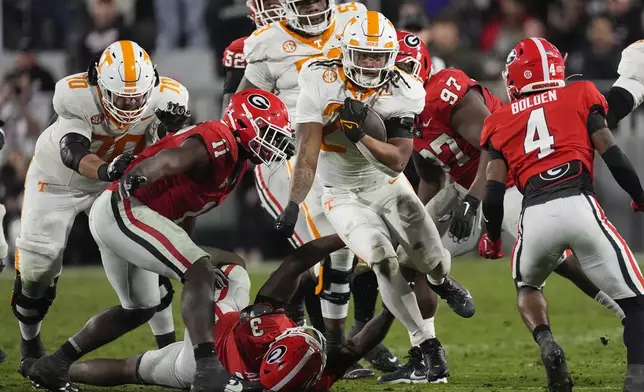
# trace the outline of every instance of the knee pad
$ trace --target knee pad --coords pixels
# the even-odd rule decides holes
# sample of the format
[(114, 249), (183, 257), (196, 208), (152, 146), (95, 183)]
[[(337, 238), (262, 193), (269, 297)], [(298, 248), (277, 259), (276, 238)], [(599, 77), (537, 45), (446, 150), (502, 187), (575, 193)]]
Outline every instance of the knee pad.
[(351, 293), (349, 284), (352, 273), (351, 268), (347, 271), (333, 269), (326, 265), (323, 277), (323, 289), (320, 294), (320, 298), (336, 305), (344, 305), (349, 303)]
[(164, 276), (159, 276), (159, 286), (161, 297), (161, 303), (157, 306), (156, 311), (158, 312), (162, 311), (171, 306), (174, 294), (174, 290), (170, 279)]
[(387, 257), (382, 259), (378, 262), (373, 264), (372, 268), (377, 277), (379, 274), (383, 275), (388, 278), (397, 274), (400, 272), (400, 268), (399, 261), (397, 257)]
[(23, 294), (23, 286), (20, 274), (18, 271), (14, 280), (14, 287), (11, 302), (12, 311), (17, 319), (24, 324), (29, 325), (33, 325), (42, 321), (46, 315), (56, 296), (56, 292), (58, 277), (54, 279), (53, 284), (48, 287), (45, 292), (43, 297), (39, 298), (32, 298)]

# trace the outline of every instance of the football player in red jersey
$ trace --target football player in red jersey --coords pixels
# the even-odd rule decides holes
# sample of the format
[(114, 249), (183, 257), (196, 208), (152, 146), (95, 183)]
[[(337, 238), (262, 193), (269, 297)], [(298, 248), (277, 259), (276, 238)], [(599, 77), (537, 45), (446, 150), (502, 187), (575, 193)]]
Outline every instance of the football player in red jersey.
[(563, 350), (555, 341), (550, 330), (546, 302), (541, 290), (546, 279), (557, 265), (559, 254), (566, 249), (572, 249), (586, 273), (599, 287), (619, 304), (626, 315), (624, 322), (624, 342), (627, 348), (628, 366), (624, 389), (628, 392), (644, 390), (644, 293), (644, 279), (637, 263), (627, 244), (606, 217), (593, 193), (593, 168), (594, 150), (598, 151), (619, 185), (630, 195), (634, 211), (644, 211), (644, 193), (639, 178), (628, 159), (616, 144), (606, 122), (607, 101), (591, 82), (580, 82), (566, 85), (564, 60), (556, 47), (543, 38), (529, 38), (521, 41), (508, 56), (504, 78), (511, 104), (495, 112), (485, 120), (481, 144), (489, 153), (486, 192), (483, 207), (491, 247), (485, 255), (495, 259), (500, 252), (500, 230), (504, 212), (503, 202), (509, 167), (516, 185), (524, 196), (518, 237), (512, 254), (513, 276), (518, 288), (518, 308), (524, 322), (541, 348), (541, 357), (545, 366), (550, 391), (571, 391), (572, 383), (566, 364)]
[[(246, 66), (246, 62), (243, 51), (244, 47), (244, 41), (249, 37), (245, 36), (237, 39), (230, 43), (224, 51), (222, 58), (222, 63), (225, 69), (226, 74), (223, 89), (223, 107), (222, 111), (224, 111), (228, 104), (231, 96), (235, 93), (243, 77)], [(284, 12), (279, 0), (247, 0), (246, 4), (250, 12), (249, 17), (255, 24), (256, 28), (261, 28), (273, 22), (281, 20), (284, 16)]]
[[(218, 292), (216, 304), (217, 320), (214, 324), (214, 348), (228, 372), (239, 377), (230, 381), (225, 391), (250, 391), (319, 392), (328, 391), (337, 379), (342, 377), (346, 370), (385, 337), (394, 319), (393, 315), (385, 310), (369, 322), (362, 331), (341, 345), (337, 349), (325, 352), (325, 338), (315, 329), (308, 327), (297, 327), (285, 314), (283, 307), (296, 289), (299, 276), (331, 252), (345, 246), (337, 235), (330, 235), (307, 243), (293, 252), (271, 276), (259, 291), (253, 305), (247, 306), (249, 292), (248, 275), (239, 265), (238, 257), (226, 252), (222, 266), (230, 280), (229, 288), (235, 293), (224, 293), (225, 289)], [(192, 344), (187, 334), (187, 341), (175, 343), (162, 349), (149, 351), (121, 360), (97, 359), (72, 365), (70, 372), (72, 381), (89, 385), (112, 386), (127, 384), (142, 384), (189, 389), (195, 370), (195, 364), (191, 354)], [(240, 380), (250, 381), (241, 385)]]
[(162, 139), (139, 154), (119, 181), (112, 184), (95, 202), (89, 214), (89, 226), (98, 244), (106, 273), (120, 300), (120, 305), (97, 314), (75, 335), (53, 354), (24, 364), (23, 373), (31, 382), (49, 390), (62, 391), (74, 390), (69, 382), (68, 369), (71, 364), (85, 354), (119, 337), (149, 320), (159, 304), (158, 275), (184, 282), (182, 309), (183, 318), (195, 346), (196, 371), (193, 383), (193, 391), (215, 391), (226, 385), (228, 376), (213, 350), (211, 329), (215, 314), (212, 305), (213, 289), (226, 287), (227, 277), (178, 225), (186, 218), (197, 216), (222, 203), (236, 186), (250, 161), (275, 166), (281, 164), (293, 154), (294, 146), (288, 111), (283, 102), (272, 93), (251, 89), (234, 95), (221, 121), (209, 121), (179, 131)]

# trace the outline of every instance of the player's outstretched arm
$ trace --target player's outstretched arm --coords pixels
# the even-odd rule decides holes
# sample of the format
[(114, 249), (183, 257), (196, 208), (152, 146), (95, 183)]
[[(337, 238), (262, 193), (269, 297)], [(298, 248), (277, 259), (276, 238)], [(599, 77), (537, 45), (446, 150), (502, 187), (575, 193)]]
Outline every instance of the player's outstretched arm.
[(306, 271), (329, 254), (346, 246), (339, 236), (334, 234), (316, 239), (305, 244), (292, 252), (272, 274), (260, 289), (255, 302), (271, 302), (278, 307), (289, 302), (298, 285), (300, 275)]
[(630, 196), (633, 201), (639, 205), (644, 203), (644, 193), (638, 176), (628, 157), (624, 154), (616, 143), (602, 116), (601, 121), (597, 120), (597, 125), (591, 124), (596, 121), (589, 119), (589, 132), (591, 132), (591, 140), (594, 146), (598, 151), (617, 182)]
[(290, 201), (298, 204), (302, 203), (308, 194), (313, 184), (317, 167), (323, 133), (323, 128), (321, 123), (312, 123), (306, 123), (298, 124), (296, 134), (298, 152), (290, 185)]
[(413, 163), (420, 178), (420, 181), (418, 187), (418, 196), (422, 203), (426, 204), (440, 191), (445, 180), (445, 173), (439, 166), (434, 164), (431, 160), (423, 158), (419, 153), (413, 151), (412, 156)]
[(142, 161), (131, 170), (128, 174), (145, 177), (146, 181), (142, 186), (148, 185), (164, 177), (178, 174), (186, 172), (193, 168), (207, 165), (210, 161), (209, 155), (203, 140), (196, 136), (189, 138), (178, 147), (170, 149), (164, 150), (153, 156)]
[(487, 180), (485, 196), (482, 207), (487, 229), (487, 234), (490, 240), (494, 242), (500, 239), (501, 233), (501, 229), (504, 212), (503, 204), (506, 187), (507, 173), (507, 165), (504, 159), (494, 155), (498, 153), (491, 152), (486, 174)]

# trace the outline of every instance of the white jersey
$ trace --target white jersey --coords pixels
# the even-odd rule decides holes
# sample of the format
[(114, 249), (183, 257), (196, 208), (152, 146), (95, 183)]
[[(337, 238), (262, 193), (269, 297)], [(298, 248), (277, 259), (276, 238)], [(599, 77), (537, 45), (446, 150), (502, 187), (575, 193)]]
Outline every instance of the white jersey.
[(413, 118), (423, 110), (425, 101), (425, 91), (420, 80), (406, 73), (399, 71), (400, 79), (395, 82), (389, 82), (382, 87), (361, 92), (357, 90), (349, 83), (341, 65), (320, 65), (314, 58), (304, 65), (300, 73), (299, 82), (301, 89), (297, 104), (297, 123), (321, 123), (324, 127), (324, 134), (318, 166), (318, 173), (325, 186), (344, 189), (368, 188), (382, 183), (392, 178), (383, 173), (369, 162), (352, 142), (347, 139), (338, 124), (338, 112), (347, 97), (366, 102), (385, 120), (392, 118)]
[(618, 67), (618, 72), (620, 76), (613, 86), (623, 88), (629, 92), (633, 97), (634, 103), (633, 109), (637, 108), (644, 100), (644, 40), (639, 40), (629, 46), (622, 51), (622, 55), (620, 63)]
[(154, 87), (150, 97), (150, 105), (140, 120), (123, 129), (104, 111), (100, 99), (100, 93), (97, 87), (89, 85), (86, 72), (62, 78), (56, 85), (53, 100), (54, 109), (58, 117), (38, 138), (32, 163), (48, 175), (38, 180), (44, 183), (63, 186), (86, 193), (103, 191), (110, 183), (85, 177), (64, 165), (61, 158), (59, 144), (64, 135), (71, 133), (78, 133), (90, 139), (91, 143), (90, 151), (106, 162), (123, 153), (137, 154), (150, 144), (157, 140), (157, 130), (160, 122), (154, 113), (156, 108), (166, 109), (168, 101), (187, 106), (189, 98), (187, 89), (173, 79), (161, 77), (158, 86)]
[(340, 56), (341, 52), (339, 36), (343, 31), (346, 24), (355, 16), (368, 10), (363, 4), (351, 2), (336, 6), (334, 23), (320, 36), (309, 38), (301, 35), (289, 28), (286, 21), (275, 22), (256, 30), (244, 41), (244, 55), (248, 64), (245, 71), (245, 78), (255, 86), (261, 89), (274, 92), (286, 105), (289, 110), (292, 120), (296, 114), (295, 107), (299, 93), (298, 80), (298, 75), (304, 63), (311, 58), (323, 56), (333, 58)]

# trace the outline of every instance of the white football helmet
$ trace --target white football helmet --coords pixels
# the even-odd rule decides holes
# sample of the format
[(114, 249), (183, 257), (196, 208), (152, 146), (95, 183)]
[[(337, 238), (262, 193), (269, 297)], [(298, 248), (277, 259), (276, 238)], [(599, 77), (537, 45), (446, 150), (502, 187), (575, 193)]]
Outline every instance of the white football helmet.
[(263, 27), (271, 23), (284, 19), (284, 9), (280, 0), (247, 0), (246, 4), (250, 11), (249, 17), (254, 21), (256, 27)]
[(335, 0), (280, 0), (284, 11), (285, 18), (290, 27), (309, 35), (314, 36), (320, 35), (331, 26), (335, 18)]
[(345, 73), (349, 79), (357, 85), (366, 88), (375, 88), (381, 86), (391, 78), (399, 48), (397, 33), (392, 23), (381, 13), (374, 11), (367, 11), (349, 20), (341, 39), (342, 62)]
[(155, 68), (147, 52), (133, 41), (123, 40), (114, 43), (106, 48), (96, 65), (97, 81), (104, 109), (118, 122), (124, 125), (132, 124), (141, 118), (149, 105), (149, 99), (157, 78)]

